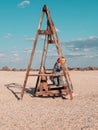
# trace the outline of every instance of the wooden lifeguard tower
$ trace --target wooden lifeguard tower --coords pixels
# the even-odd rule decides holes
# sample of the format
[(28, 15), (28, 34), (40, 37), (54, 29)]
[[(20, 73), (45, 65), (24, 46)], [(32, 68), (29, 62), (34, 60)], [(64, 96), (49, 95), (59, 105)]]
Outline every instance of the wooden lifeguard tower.
[[(50, 14), (50, 13), (47, 6), (45, 4), (42, 10), (42, 12), (39, 23), (38, 28), (34, 42), (34, 44), (31, 54), (30, 59), (26, 73), (26, 74), (22, 90), (21, 95), (21, 100), (23, 97), (27, 81), (29, 76), (33, 76), (31, 77), (37, 76), (37, 78), (35, 86), (35, 93), (34, 91), (35, 96), (38, 96), (43, 95), (41, 96), (48, 95), (60, 95), (65, 93), (69, 94), (71, 100), (73, 98), (72, 94), (73, 90), (73, 86), (71, 80), (69, 76), (68, 69), (66, 63), (62, 64), (61, 65), (62, 69), (62, 73), (57, 74), (55, 73), (50, 73), (46, 71), (44, 67), (45, 65), (45, 61), (48, 49), (47, 49), (49, 44), (55, 44), (57, 50), (58, 56), (58, 58), (64, 57), (60, 44), (60, 42), (58, 38), (57, 32), (51, 17)], [(34, 55), (38, 39), (39, 34), (40, 35), (45, 35), (45, 43), (43, 49), (42, 57), (40, 67), (38, 74), (31, 74), (29, 73), (30, 71), (33, 60)], [(49, 84), (47, 80), (52, 76), (52, 77), (57, 76), (63, 76), (65, 78), (66, 84), (63, 84), (61, 88), (61, 85), (59, 86), (57, 86), (53, 84)], [(46, 30), (41, 30), (42, 23), (44, 15), (45, 14), (46, 14), (47, 22), (47, 26)]]

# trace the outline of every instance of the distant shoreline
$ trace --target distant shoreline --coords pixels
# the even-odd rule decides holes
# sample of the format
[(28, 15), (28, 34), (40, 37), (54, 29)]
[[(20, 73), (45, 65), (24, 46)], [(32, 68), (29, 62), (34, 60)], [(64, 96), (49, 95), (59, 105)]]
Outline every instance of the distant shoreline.
[[(68, 67), (68, 71), (69, 70), (73, 71), (71, 70), (78, 71), (85, 71), (94, 70), (98, 70), (98, 67), (82, 67), (84, 68), (80, 67), (82, 68), (76, 67), (72, 67), (74, 68)], [(14, 68), (10, 69), (9, 67), (5, 66), (4, 67), (3, 66), (1, 70), (0, 68), (0, 71), (26, 71), (28, 69), (20, 69)], [(38, 71), (38, 69), (29, 69), (33, 71)], [(52, 69), (47, 69), (48, 71)]]

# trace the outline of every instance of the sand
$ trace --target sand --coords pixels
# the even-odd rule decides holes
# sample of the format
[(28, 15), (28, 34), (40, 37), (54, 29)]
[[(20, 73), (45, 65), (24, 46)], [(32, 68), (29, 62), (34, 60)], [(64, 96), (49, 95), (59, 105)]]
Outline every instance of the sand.
[(25, 75), (25, 72), (4, 71), (0, 71), (0, 130), (98, 130), (98, 71), (70, 71), (70, 76), (73, 83), (74, 88), (74, 92), (76, 95), (73, 100), (63, 99), (60, 97), (54, 97), (56, 98), (48, 97), (44, 98), (40, 97), (33, 97), (31, 93), (32, 91), (32, 87), (34, 87), (35, 79), (35, 78), (30, 77), (28, 82), (27, 84), (26, 91), (24, 95), (23, 100), (17, 100), (20, 96), (24, 79)]

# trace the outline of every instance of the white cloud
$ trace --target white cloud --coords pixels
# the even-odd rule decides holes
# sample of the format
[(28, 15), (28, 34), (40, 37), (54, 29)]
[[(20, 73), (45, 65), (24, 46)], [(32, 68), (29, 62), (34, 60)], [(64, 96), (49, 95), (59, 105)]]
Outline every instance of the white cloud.
[(0, 57), (4, 57), (4, 53), (0, 52)]
[(80, 49), (78, 48), (73, 49), (77, 51)]
[(29, 41), (33, 41), (36, 40), (32, 37), (24, 36), (24, 40)]
[(94, 40), (98, 39), (98, 36), (90, 36), (86, 38), (81, 38), (70, 40), (65, 41), (61, 42), (62, 44), (66, 42), (67, 43), (77, 42), (81, 42), (90, 40)]
[(42, 54), (42, 50), (36, 50), (35, 53), (38, 54)]
[(89, 48), (84, 48), (83, 50), (84, 52), (88, 52), (89, 50)]
[(57, 32), (61, 32), (60, 31), (57, 27), (56, 30)]
[(87, 39), (92, 40), (93, 40), (98, 38), (98, 36), (91, 36)]
[(87, 58), (94, 58), (96, 56), (87, 55), (83, 57)]
[(54, 57), (58, 57), (58, 56), (57, 52), (56, 54), (50, 53), (46, 56), (49, 57), (53, 58)]
[(27, 48), (23, 51), (26, 53), (31, 53), (32, 49)]
[(10, 33), (7, 34), (3, 37), (9, 39), (12, 38), (13, 35)]
[(61, 42), (62, 44), (66, 42), (66, 43), (79, 42), (86, 40), (82, 38), (77, 38), (79, 39), (74, 39)]
[(14, 62), (19, 62), (23, 60), (18, 57), (15, 58), (11, 61)]
[(77, 41), (84, 41), (84, 39), (82, 38), (78, 38)]
[(29, 0), (25, 0), (18, 4), (18, 7), (23, 8), (27, 6), (28, 5), (30, 5), (30, 1)]
[(45, 35), (42, 35), (41, 40), (45, 40)]
[(20, 55), (17, 53), (13, 53), (13, 56), (18, 57)]
[(73, 56), (81, 56), (81, 54), (79, 53), (71, 53), (68, 55)]
[(18, 52), (14, 51), (11, 52), (11, 53), (14, 57), (18, 57), (19, 56)]

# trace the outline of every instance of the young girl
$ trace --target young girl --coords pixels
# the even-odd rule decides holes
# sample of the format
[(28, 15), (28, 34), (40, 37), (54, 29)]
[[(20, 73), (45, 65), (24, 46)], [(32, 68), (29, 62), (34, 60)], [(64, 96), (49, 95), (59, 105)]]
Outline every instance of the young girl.
[[(54, 74), (58, 74), (62, 73), (62, 69), (61, 64), (64, 63), (66, 62), (64, 61), (66, 61), (64, 57), (60, 58), (58, 58), (57, 61), (54, 66), (53, 72)], [(53, 79), (53, 83), (58, 86), (61, 84), (64, 84), (65, 82), (65, 80), (63, 76), (54, 76)]]

